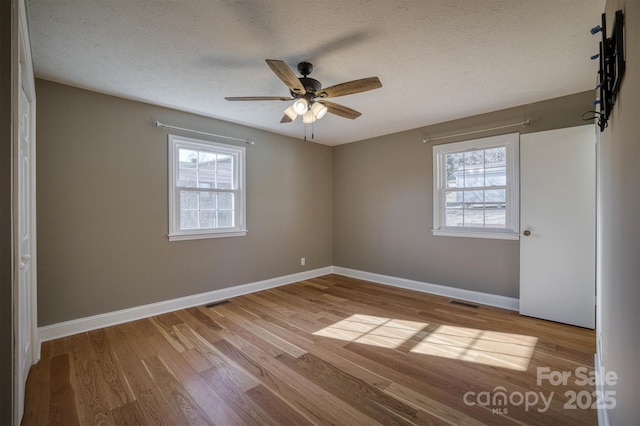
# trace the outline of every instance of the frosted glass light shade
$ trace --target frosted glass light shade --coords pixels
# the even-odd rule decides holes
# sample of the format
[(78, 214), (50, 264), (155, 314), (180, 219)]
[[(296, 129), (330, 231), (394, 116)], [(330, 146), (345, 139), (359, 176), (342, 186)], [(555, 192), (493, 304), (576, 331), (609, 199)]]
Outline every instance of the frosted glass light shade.
[(312, 123), (316, 121), (316, 117), (313, 113), (312, 110), (308, 110), (303, 116), (303, 123), (308, 124)]
[(306, 99), (302, 98), (300, 98), (295, 101), (292, 106), (296, 114), (301, 115), (305, 114), (308, 110), (308, 103)]
[(310, 109), (316, 118), (317, 119), (321, 119), (327, 112), (327, 107), (324, 105), (318, 102), (314, 102), (311, 107)]
[(298, 116), (294, 109), (293, 105), (290, 106), (283, 112), (294, 122), (297, 117)]

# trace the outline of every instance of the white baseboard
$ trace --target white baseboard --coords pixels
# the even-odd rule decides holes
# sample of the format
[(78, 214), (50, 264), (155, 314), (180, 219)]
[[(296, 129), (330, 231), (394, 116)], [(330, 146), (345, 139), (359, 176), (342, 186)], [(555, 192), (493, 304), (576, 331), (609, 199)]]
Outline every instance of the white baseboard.
[(39, 343), (84, 332), (145, 318), (152, 316), (187, 308), (202, 305), (284, 285), (325, 275), (332, 273), (332, 266), (321, 268), (232, 287), (212, 291), (160, 302), (111, 312), (50, 325), (38, 328)]
[(346, 268), (333, 266), (333, 273), (350, 277), (417, 291), (442, 296), (453, 298), (516, 311), (519, 311), (519, 299), (474, 291), (445, 286), (378, 274)]
[(202, 305), (288, 284), (333, 273), (397, 287), (418, 291), (517, 311), (519, 307), (518, 299), (416, 281), (334, 266), (322, 268), (217, 290), (141, 306), (116, 311), (45, 326), (38, 328), (38, 345), (43, 342), (76, 334), (187, 308)]

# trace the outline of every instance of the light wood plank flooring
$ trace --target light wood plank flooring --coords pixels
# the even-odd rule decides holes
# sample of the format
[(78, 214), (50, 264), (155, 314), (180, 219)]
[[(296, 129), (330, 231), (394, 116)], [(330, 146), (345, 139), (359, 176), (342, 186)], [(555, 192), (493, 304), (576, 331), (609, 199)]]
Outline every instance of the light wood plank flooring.
[[(30, 370), (23, 424), (61, 425), (124, 424), (163, 425), (294, 425), (327, 424), (339, 425), (480, 424), (597, 424), (595, 409), (572, 409), (571, 397), (583, 391), (582, 402), (595, 391), (592, 385), (581, 386), (575, 375), (577, 367), (592, 372), (595, 347), (594, 331), (523, 317), (514, 312), (485, 306), (473, 307), (450, 303), (449, 299), (334, 275), (330, 275), (236, 298), (213, 307), (196, 307), (43, 343), (41, 361)], [(563, 372), (572, 373), (565, 384), (538, 379), (537, 368), (547, 368), (553, 379)]]

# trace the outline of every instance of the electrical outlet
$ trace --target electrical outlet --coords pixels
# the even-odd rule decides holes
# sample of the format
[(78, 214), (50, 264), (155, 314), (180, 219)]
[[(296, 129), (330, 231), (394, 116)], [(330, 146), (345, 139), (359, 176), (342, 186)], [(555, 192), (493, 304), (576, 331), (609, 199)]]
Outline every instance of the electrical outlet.
[(300, 265), (303, 266), (306, 264), (306, 258), (304, 257), (303, 256), (300, 260)]

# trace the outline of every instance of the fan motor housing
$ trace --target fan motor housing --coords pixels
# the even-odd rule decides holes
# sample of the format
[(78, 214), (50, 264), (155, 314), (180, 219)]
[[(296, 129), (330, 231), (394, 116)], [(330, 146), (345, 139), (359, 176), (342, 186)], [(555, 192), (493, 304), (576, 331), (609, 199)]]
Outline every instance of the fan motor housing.
[(317, 80), (312, 78), (305, 77), (301, 77), (303, 78), (299, 78), (299, 80), (304, 87), (306, 91), (315, 92), (319, 91), (322, 87), (321, 83)]

